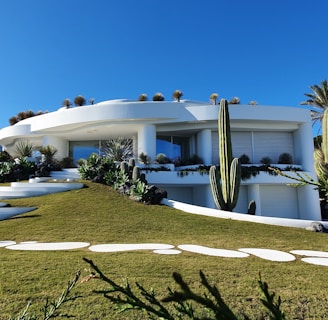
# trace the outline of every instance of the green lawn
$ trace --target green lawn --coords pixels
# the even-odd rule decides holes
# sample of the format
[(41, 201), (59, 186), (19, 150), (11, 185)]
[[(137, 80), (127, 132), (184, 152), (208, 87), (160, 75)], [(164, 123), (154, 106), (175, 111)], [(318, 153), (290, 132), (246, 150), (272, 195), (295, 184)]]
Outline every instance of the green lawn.
[[(198, 273), (200, 269), (207, 275), (211, 283), (218, 285), (223, 297), (235, 310), (244, 311), (254, 316), (259, 314), (260, 296), (257, 286), (257, 280), (260, 271), (263, 280), (269, 283), (269, 287), (282, 297), (282, 307), (291, 318), (324, 318), (328, 313), (327, 307), (328, 294), (325, 276), (328, 270), (326, 267), (312, 265), (302, 262), (298, 256), (295, 262), (271, 262), (252, 256), (244, 259), (211, 257), (203, 255), (185, 252), (179, 255), (160, 255), (147, 251), (116, 253), (95, 253), (84, 249), (48, 252), (14, 251), (0, 248), (0, 319), (6, 319), (25, 307), (30, 299), (37, 310), (48, 296), (51, 300), (58, 295), (79, 269), (84, 277), (89, 274), (88, 266), (81, 258), (86, 257), (91, 259), (111, 278), (122, 284), (127, 277), (130, 283), (140, 282), (147, 288), (152, 288), (161, 296), (167, 295), (167, 286), (176, 288), (171, 276), (173, 271), (180, 272), (190, 285), (201, 292)], [(294, 228), (280, 227), (193, 215), (162, 206), (147, 206), (133, 202), (118, 194), (109, 187), (86, 182), (88, 188), (39, 197), (7, 201), (14, 206), (37, 206), (38, 210), (0, 222), (0, 240), (52, 242), (57, 241), (86, 241), (92, 244), (115, 243), (135, 243), (154, 242), (171, 244), (177, 246), (181, 244), (197, 244), (211, 247), (235, 250), (242, 247), (275, 249), (287, 252), (291, 250), (303, 249), (328, 251), (327, 235)], [(102, 283), (93, 280), (88, 282), (78, 284), (74, 291), (84, 296), (67, 307), (66, 311), (76, 315), (77, 319), (132, 319), (131, 315), (117, 315), (108, 301), (97, 295), (93, 294), (92, 290), (102, 288)], [(138, 319), (145, 318), (139, 313)]]

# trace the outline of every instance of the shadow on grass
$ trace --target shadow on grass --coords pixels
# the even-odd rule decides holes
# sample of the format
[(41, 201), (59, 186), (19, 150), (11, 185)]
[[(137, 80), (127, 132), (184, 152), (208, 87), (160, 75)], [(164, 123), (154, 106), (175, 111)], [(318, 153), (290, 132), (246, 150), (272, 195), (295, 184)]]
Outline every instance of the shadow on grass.
[(14, 220), (19, 219), (34, 218), (40, 217), (43, 215), (39, 214), (33, 214), (35, 215), (21, 216), (16, 216), (6, 219), (7, 220)]

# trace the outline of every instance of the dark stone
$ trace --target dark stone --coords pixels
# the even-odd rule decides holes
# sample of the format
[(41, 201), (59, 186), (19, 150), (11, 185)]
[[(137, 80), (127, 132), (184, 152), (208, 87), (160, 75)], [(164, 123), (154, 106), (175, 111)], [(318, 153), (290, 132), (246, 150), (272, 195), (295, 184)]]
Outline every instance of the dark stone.
[(328, 233), (328, 229), (323, 223), (317, 222), (312, 222), (310, 226), (305, 229), (316, 232)]
[(167, 197), (168, 196), (167, 191), (161, 189), (153, 185), (152, 185), (148, 187), (147, 197), (145, 200), (145, 201), (147, 204), (156, 205), (160, 204), (162, 199)]

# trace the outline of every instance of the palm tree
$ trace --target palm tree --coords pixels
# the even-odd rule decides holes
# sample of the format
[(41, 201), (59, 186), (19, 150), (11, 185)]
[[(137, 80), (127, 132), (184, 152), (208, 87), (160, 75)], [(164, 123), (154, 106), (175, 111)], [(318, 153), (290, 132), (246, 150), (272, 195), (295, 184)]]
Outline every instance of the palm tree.
[(315, 85), (309, 86), (313, 93), (308, 93), (304, 95), (309, 98), (309, 99), (303, 102), (301, 102), (301, 105), (308, 105), (314, 107), (311, 111), (311, 116), (313, 121), (313, 125), (318, 121), (321, 123), (325, 109), (328, 108), (328, 84), (327, 80), (323, 80), (320, 87), (320, 85)]

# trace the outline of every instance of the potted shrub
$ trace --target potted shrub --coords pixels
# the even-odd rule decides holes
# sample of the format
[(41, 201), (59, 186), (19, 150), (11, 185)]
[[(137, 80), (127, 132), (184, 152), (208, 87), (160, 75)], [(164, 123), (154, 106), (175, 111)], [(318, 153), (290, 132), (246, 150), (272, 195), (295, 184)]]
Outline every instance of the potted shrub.
[(81, 95), (77, 96), (74, 100), (74, 104), (77, 106), (81, 106), (85, 105), (86, 101), (86, 99), (82, 96)]
[(278, 161), (279, 164), (291, 164), (293, 163), (293, 159), (291, 155), (292, 154), (287, 153), (284, 153), (280, 154)]
[(237, 97), (233, 97), (229, 102), (228, 104), (240, 104), (241, 103), (239, 98)]
[(150, 159), (148, 155), (143, 152), (141, 152), (139, 156), (139, 158), (140, 162), (146, 165), (148, 165), (150, 163)]
[(239, 158), (241, 164), (250, 164), (250, 159), (248, 155), (244, 154), (242, 154)]
[(164, 101), (165, 99), (162, 93), (156, 93), (153, 97), (153, 101)]
[(148, 96), (144, 93), (140, 95), (139, 94), (138, 101), (147, 101), (148, 100)]
[(261, 164), (266, 165), (270, 165), (272, 163), (272, 159), (270, 157), (266, 156), (267, 157), (264, 157), (260, 160)]

